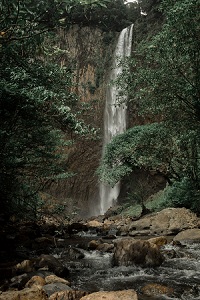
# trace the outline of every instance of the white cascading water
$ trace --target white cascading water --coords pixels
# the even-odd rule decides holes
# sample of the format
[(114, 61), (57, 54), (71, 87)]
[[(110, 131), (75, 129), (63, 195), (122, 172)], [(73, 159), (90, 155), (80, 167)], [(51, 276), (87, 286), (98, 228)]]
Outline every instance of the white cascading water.
[[(104, 117), (104, 130), (103, 153), (105, 148), (105, 147), (111, 140), (115, 135), (123, 133), (126, 129), (126, 104), (118, 105), (117, 103), (119, 91), (115, 84), (113, 84), (119, 75), (122, 71), (122, 66), (118, 63), (122, 60), (131, 55), (133, 25), (123, 29), (119, 36), (114, 55), (112, 68), (110, 72), (109, 79), (110, 83), (107, 88), (105, 108)], [(103, 214), (111, 207), (115, 204), (119, 195), (120, 189), (120, 184), (119, 181), (113, 188), (100, 182), (100, 190), (99, 188), (100, 195), (100, 199), (99, 214)]]

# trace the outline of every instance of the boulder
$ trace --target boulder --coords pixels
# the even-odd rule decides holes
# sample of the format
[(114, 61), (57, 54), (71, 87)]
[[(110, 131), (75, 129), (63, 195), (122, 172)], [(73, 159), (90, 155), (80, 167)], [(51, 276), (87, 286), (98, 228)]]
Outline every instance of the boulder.
[(23, 260), (22, 262), (17, 264), (15, 267), (16, 274), (19, 274), (33, 272), (35, 270), (34, 265), (34, 261), (32, 260)]
[(164, 256), (161, 253), (158, 247), (154, 244), (144, 240), (136, 240), (132, 238), (122, 238), (115, 241), (114, 246), (113, 265), (118, 266), (123, 266), (121, 265), (129, 266), (135, 264), (135, 265), (139, 265), (145, 267), (155, 267), (161, 265), (164, 260)]
[(69, 270), (57, 259), (52, 255), (47, 255), (43, 254), (35, 260), (35, 268), (39, 269), (44, 267), (58, 276), (64, 277), (69, 275)]
[[(65, 261), (73, 261), (79, 259), (83, 259), (85, 255), (84, 255), (83, 251), (72, 246), (69, 247), (64, 249), (63, 248), (62, 255), (62, 260)], [(79, 245), (80, 248), (85, 246), (83, 241), (83, 245)]]
[(79, 291), (73, 290), (71, 291), (63, 291), (57, 292), (53, 294), (49, 297), (49, 300), (78, 300), (80, 299), (86, 295), (88, 295), (88, 292), (83, 291)]
[(96, 241), (98, 240), (91, 240), (88, 244), (88, 249), (91, 250), (96, 250), (104, 252), (112, 252), (112, 251), (114, 247), (114, 245), (109, 243), (104, 243), (100, 240)]
[(96, 250), (104, 252), (112, 252), (114, 248), (114, 244), (104, 243), (100, 244), (99, 244), (96, 249)]
[(24, 273), (25, 274), (21, 274), (17, 276), (12, 277), (10, 280), (10, 287), (13, 289), (23, 289), (25, 285), (30, 278), (30, 276), (28, 274)]
[(156, 247), (160, 247), (159, 248), (167, 244), (167, 238), (163, 236), (159, 236), (161, 237), (156, 237), (148, 239), (149, 242), (154, 244), (158, 246)]
[(172, 235), (176, 234), (181, 231), (187, 229), (197, 228), (199, 225), (199, 220), (196, 214), (185, 208), (166, 208), (159, 212), (150, 214), (138, 220), (131, 223), (129, 227), (129, 234), (132, 236), (138, 235), (141, 233), (147, 235), (151, 234), (152, 235)]
[(46, 276), (45, 279), (46, 284), (56, 283), (60, 282), (59, 283), (67, 284), (66, 285), (70, 286), (70, 282), (69, 281), (65, 279), (52, 274), (53, 275)]
[(174, 292), (173, 288), (165, 286), (160, 284), (154, 283), (150, 283), (146, 285), (141, 289), (141, 290), (144, 295), (153, 296), (165, 295), (169, 296), (173, 294)]
[[(38, 286), (42, 286), (43, 285), (42, 283), (46, 284), (46, 280), (44, 283), (44, 279), (45, 277), (50, 275), (51, 274), (47, 271), (41, 270), (39, 271), (32, 272), (28, 273), (25, 273), (15, 276), (10, 279), (10, 286), (13, 290), (13, 288), (21, 290), (22, 289), (26, 286), (26, 287), (30, 287), (35, 284), (34, 283)], [(28, 284), (28, 286), (25, 285)], [(28, 283), (29, 281), (29, 285)]]
[(91, 240), (88, 244), (88, 249), (91, 250), (96, 250), (99, 244), (100, 244), (99, 241), (95, 240)]
[(56, 282), (58, 283), (53, 283), (44, 285), (43, 288), (48, 296), (49, 297), (56, 292), (62, 291), (66, 291), (73, 290), (67, 285), (62, 283)]
[(200, 242), (200, 229), (196, 228), (192, 229), (188, 229), (178, 233), (174, 238), (173, 240), (177, 242), (185, 241), (196, 242)]
[(124, 290), (122, 291), (112, 291), (110, 292), (106, 291), (96, 292), (83, 297), (80, 300), (116, 300), (138, 300), (137, 294), (135, 290)]
[(4, 292), (0, 294), (0, 300), (47, 300), (48, 298), (45, 292), (42, 288), (33, 287), (31, 288), (26, 288), (20, 291), (12, 291)]
[(25, 286), (29, 288), (34, 287), (41, 287), (45, 285), (46, 283), (45, 279), (43, 277), (39, 276), (33, 276), (26, 284)]

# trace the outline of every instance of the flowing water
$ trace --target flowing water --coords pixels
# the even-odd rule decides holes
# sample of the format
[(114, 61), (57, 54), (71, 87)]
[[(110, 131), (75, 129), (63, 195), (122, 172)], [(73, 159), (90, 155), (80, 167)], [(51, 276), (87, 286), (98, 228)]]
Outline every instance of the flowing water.
[[(72, 288), (92, 292), (104, 290), (107, 291), (123, 290), (128, 289), (135, 289), (138, 294), (139, 300), (160, 300), (164, 299), (189, 300), (195, 300), (200, 299), (200, 243), (189, 244), (189, 243), (182, 246), (173, 246), (169, 244), (163, 248), (163, 253), (165, 254), (166, 258), (164, 262), (160, 267), (154, 268), (142, 268), (138, 266), (131, 266), (127, 267), (123, 266), (117, 267), (112, 267), (112, 253), (105, 253), (98, 251), (89, 251), (82, 248), (80, 250), (83, 254), (85, 258), (65, 261), (63, 259), (61, 254), (62, 263), (64, 261), (66, 266), (70, 269)], [(173, 288), (174, 292), (171, 296), (160, 295), (156, 298), (155, 296), (145, 296), (142, 292), (142, 287), (149, 283), (156, 283)], [(80, 237), (76, 240), (75, 238), (73, 248), (76, 244), (77, 248), (81, 239), (84, 244), (84, 238), (87, 245), (88, 237)], [(94, 235), (90, 238), (93, 239)], [(174, 255), (169, 255), (170, 253)]]
[[(119, 62), (131, 55), (132, 36), (133, 26), (132, 24), (130, 27), (123, 29), (119, 36), (114, 55), (113, 63), (109, 78), (110, 83), (107, 88), (106, 101), (105, 105), (104, 118), (104, 129), (103, 154), (105, 147), (111, 140), (116, 135), (124, 132), (126, 128), (126, 104), (120, 105), (117, 104), (120, 95), (120, 91), (114, 83), (118, 76), (122, 71), (122, 67)], [(100, 195), (100, 203), (99, 210), (97, 213), (97, 215), (105, 213), (116, 201), (118, 197), (120, 189), (120, 183), (118, 183), (113, 187), (107, 186), (101, 183), (99, 191)], [(123, 100), (126, 101), (126, 96), (123, 96)]]

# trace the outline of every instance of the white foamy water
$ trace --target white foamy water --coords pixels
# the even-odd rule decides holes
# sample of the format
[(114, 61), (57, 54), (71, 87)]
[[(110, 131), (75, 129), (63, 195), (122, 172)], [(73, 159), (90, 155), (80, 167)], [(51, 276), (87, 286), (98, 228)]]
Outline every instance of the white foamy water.
[[(114, 55), (113, 63), (109, 78), (110, 83), (107, 88), (106, 101), (105, 105), (104, 118), (104, 130), (103, 153), (104, 153), (105, 146), (111, 141), (113, 137), (124, 132), (126, 129), (126, 117), (127, 109), (126, 104), (118, 105), (118, 100), (120, 93), (120, 91), (116, 85), (117, 84), (113, 84), (122, 71), (122, 66), (119, 62), (131, 55), (132, 37), (133, 29), (133, 25), (123, 29), (119, 36)], [(103, 214), (111, 207), (115, 204), (119, 195), (120, 189), (120, 183), (118, 183), (113, 187), (108, 186), (100, 182), (99, 194), (100, 192), (100, 201), (99, 210), (96, 214)], [(123, 100), (126, 101), (126, 96), (123, 95)]]

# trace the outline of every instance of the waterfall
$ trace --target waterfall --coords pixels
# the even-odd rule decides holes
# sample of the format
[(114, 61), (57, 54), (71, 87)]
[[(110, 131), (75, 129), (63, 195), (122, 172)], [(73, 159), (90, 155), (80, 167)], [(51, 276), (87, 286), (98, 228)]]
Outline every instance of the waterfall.
[[(116, 86), (113, 82), (117, 79), (118, 75), (122, 72), (122, 66), (118, 63), (122, 60), (130, 56), (131, 52), (132, 39), (133, 25), (132, 25), (124, 29), (123, 29), (119, 36), (118, 40), (114, 54), (112, 67), (109, 76), (109, 84), (107, 88), (106, 97), (105, 109), (104, 114), (104, 129), (103, 152), (104, 152), (105, 147), (111, 140), (115, 135), (122, 133), (126, 130), (126, 104), (117, 105), (117, 100), (119, 93), (119, 91)], [(102, 183), (100, 183), (99, 194), (100, 192), (100, 202), (99, 213), (104, 214), (109, 208), (115, 204), (119, 195), (120, 189), (120, 183), (118, 182), (113, 188)]]

